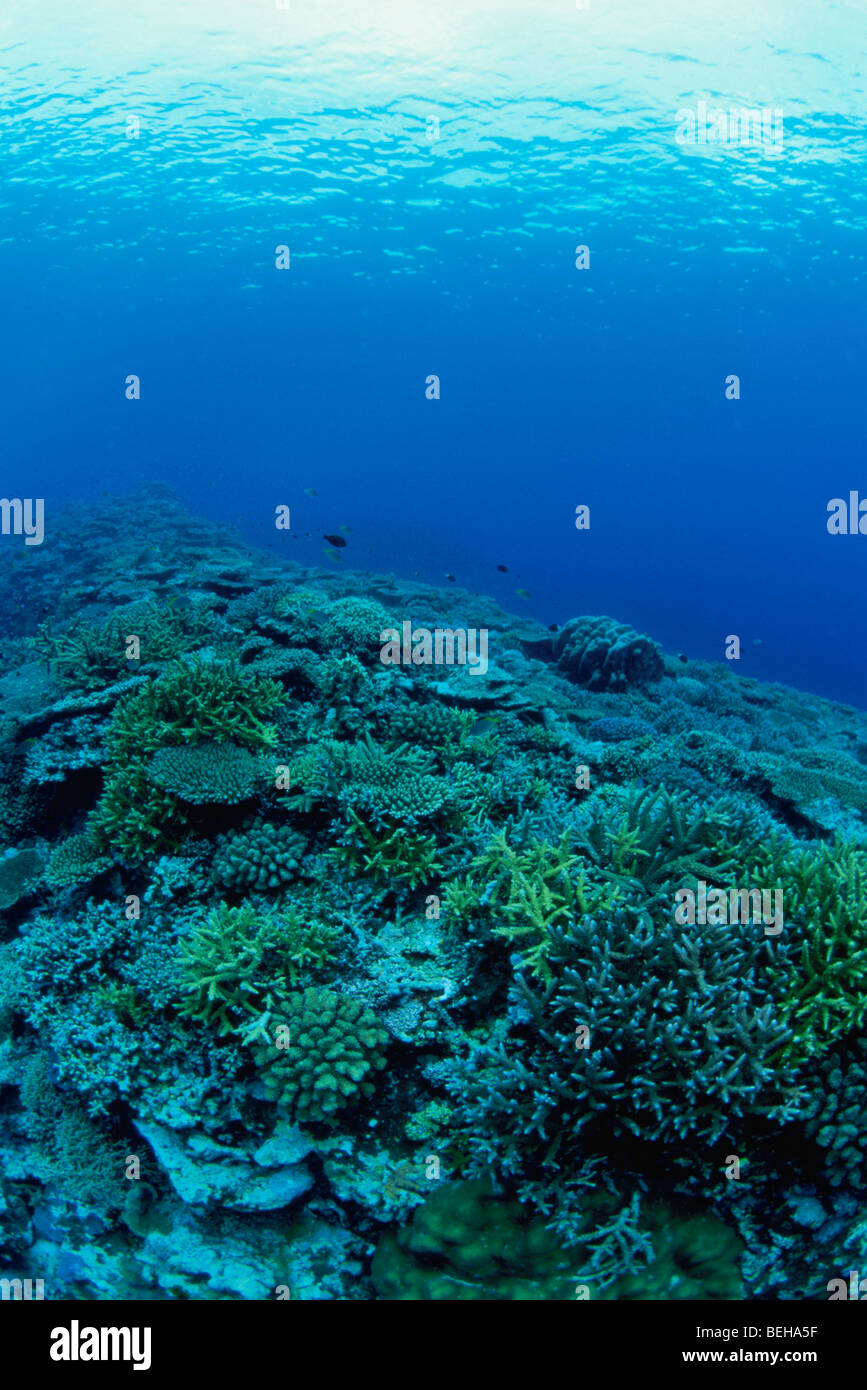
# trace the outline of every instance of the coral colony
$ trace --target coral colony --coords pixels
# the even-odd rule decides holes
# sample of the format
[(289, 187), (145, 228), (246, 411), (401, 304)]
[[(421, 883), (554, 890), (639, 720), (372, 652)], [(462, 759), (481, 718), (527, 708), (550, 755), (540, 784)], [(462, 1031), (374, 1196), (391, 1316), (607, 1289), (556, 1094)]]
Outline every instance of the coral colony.
[[(867, 1240), (860, 1202), (867, 1175), (867, 719), (850, 708), (663, 652), (654, 640), (606, 616), (577, 616), (554, 633), (457, 588), (280, 563), (184, 513), (164, 489), (138, 494), (132, 532), (121, 499), (52, 517), (51, 545), (31, 553), (43, 606), (12, 601), (20, 576), (4, 572), (0, 723), (7, 774), (0, 797), (0, 1081), (3, 1087), (0, 1246), (3, 1298), (631, 1300), (859, 1297)], [(58, 1328), (54, 1359), (86, 1358), (97, 1328)], [(6, 500), (3, 529), (41, 540), (42, 515)], [(105, 1353), (143, 1365), (150, 1352), (133, 1341)]]

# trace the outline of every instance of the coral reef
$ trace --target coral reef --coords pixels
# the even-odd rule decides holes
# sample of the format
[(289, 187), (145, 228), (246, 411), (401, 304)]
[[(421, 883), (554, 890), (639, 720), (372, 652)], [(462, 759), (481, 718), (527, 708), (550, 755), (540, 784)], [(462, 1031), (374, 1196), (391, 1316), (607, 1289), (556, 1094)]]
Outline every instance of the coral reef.
[[(135, 529), (120, 499), (57, 517), (50, 565), (34, 553), (31, 576), (0, 577), (8, 598), (0, 672), (0, 730), (9, 772), (0, 796), (0, 1149), (0, 1263), (46, 1279), (55, 1298), (268, 1298), (280, 1287), (303, 1299), (575, 1299), (705, 1299), (827, 1297), (815, 1270), (867, 1260), (862, 1203), (867, 1125), (867, 716), (838, 704), (736, 675), (731, 667), (673, 657), (613, 618), (576, 616), (555, 634), (479, 595), (383, 576), (292, 565), (185, 514), (164, 489), (137, 494)], [(408, 618), (431, 627), (487, 626), (491, 660), (483, 678), (457, 666), (383, 666), (380, 633)], [(737, 1182), (724, 1171), (733, 1154), (744, 1160)]]

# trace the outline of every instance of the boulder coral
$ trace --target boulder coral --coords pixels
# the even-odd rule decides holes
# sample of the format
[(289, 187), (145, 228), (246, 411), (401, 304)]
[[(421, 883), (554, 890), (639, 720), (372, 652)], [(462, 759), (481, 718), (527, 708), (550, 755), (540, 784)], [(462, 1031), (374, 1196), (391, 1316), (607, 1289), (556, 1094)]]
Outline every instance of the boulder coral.
[(574, 617), (555, 635), (553, 653), (558, 666), (575, 683), (599, 690), (623, 690), (629, 687), (657, 681), (662, 677), (664, 668), (662, 654), (656, 643), (627, 625), (607, 617)]

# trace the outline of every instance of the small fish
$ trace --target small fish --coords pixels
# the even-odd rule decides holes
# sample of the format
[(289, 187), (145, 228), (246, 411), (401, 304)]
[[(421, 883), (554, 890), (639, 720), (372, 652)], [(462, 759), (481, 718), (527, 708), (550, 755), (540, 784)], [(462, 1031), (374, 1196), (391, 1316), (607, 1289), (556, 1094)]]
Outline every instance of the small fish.
[(346, 547), (347, 543), (344, 537), (340, 535), (323, 533), (323, 538), (333, 546), (339, 548)]
[(752, 644), (757, 646), (762, 644), (763, 639), (759, 638), (754, 638), (756, 639), (752, 639)]
[(448, 582), (456, 582), (456, 577), (452, 574), (447, 572), (444, 576)]
[(502, 573), (507, 573), (508, 571), (507, 567), (499, 563), (496, 567), (497, 570)]
[(324, 548), (323, 554), (330, 559), (337, 561), (341, 558), (339, 551), (327, 548)]
[(559, 624), (554, 623), (548, 626), (548, 631), (555, 632), (559, 630)]
[(482, 716), (473, 725), (470, 731), (472, 735), (483, 735), (496, 729), (500, 720), (500, 716)]
[(352, 528), (346, 525), (340, 525), (338, 529), (342, 532), (348, 535), (352, 533)]
[(519, 588), (515, 591), (517, 596), (523, 599), (528, 599), (531, 597), (530, 592), (523, 588)]
[(302, 489), (306, 495), (312, 497), (317, 497), (318, 495), (316, 490), (311, 488)]

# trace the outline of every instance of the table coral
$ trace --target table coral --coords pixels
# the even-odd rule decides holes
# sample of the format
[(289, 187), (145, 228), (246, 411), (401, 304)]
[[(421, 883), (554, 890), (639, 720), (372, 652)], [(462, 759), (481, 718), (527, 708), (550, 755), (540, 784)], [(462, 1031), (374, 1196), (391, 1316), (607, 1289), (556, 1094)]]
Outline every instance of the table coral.
[(57, 845), (49, 856), (45, 871), (45, 881), (54, 887), (61, 888), (92, 880), (111, 866), (110, 856), (102, 853), (93, 836), (88, 830), (68, 837)]
[(43, 866), (43, 857), (37, 850), (29, 848), (7, 852), (0, 860), (0, 911), (5, 911), (12, 907), (31, 891), (41, 875)]
[(266, 777), (273, 767), (264, 759), (256, 756), (243, 747), (230, 743), (204, 742), (199, 744), (159, 748), (148, 766), (148, 774), (153, 781), (182, 800), (197, 805), (212, 803), (233, 804), (250, 799), (266, 786)]

